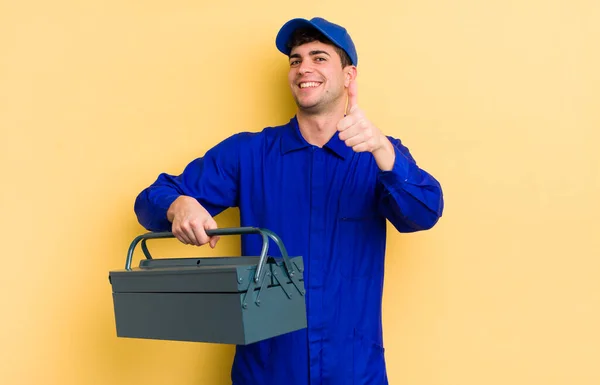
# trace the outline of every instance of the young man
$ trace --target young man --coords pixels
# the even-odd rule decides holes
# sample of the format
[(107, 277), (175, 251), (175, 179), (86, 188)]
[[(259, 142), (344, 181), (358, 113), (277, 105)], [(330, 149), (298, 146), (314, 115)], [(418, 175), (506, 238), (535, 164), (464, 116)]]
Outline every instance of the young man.
[[(266, 128), (258, 133), (240, 133), (228, 138), (211, 149), (202, 157), (191, 162), (179, 177), (163, 174), (137, 197), (135, 208), (140, 223), (150, 231), (171, 231), (184, 244), (215, 246), (218, 239), (208, 237), (204, 230), (218, 227), (212, 217), (229, 207), (239, 207), (242, 225), (269, 228), (281, 237), (290, 255), (302, 256), (305, 264), (304, 277), (308, 328), (249, 345), (237, 347), (231, 374), (234, 385), (348, 385), (387, 385), (383, 345), (381, 314), (387, 219), (399, 232), (414, 232), (431, 228), (442, 214), (443, 202), (441, 187), (433, 177), (418, 167), (406, 147), (397, 139), (386, 136), (369, 121), (357, 103), (357, 52), (346, 29), (320, 18), (310, 20), (294, 19), (282, 26), (276, 39), (276, 47), (289, 57), (289, 85), (298, 108), (297, 113), (286, 125)], [(263, 241), (257, 236), (243, 236), (242, 255), (259, 255)]]

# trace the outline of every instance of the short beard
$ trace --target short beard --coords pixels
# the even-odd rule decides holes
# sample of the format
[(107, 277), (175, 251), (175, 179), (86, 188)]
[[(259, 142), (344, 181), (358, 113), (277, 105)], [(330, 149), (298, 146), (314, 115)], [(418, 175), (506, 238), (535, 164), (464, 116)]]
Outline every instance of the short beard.
[(299, 103), (297, 99), (295, 99), (296, 104), (299, 110), (308, 115), (318, 115), (326, 109), (326, 105), (325, 105), (318, 103), (308, 106), (303, 106)]
[(299, 102), (294, 94), (294, 100), (299, 110), (308, 115), (319, 115), (328, 110), (328, 108), (336, 104), (337, 101), (343, 97), (343, 93), (336, 98), (329, 100), (324, 101), (324, 100), (319, 101), (315, 104), (308, 106), (302, 106)]

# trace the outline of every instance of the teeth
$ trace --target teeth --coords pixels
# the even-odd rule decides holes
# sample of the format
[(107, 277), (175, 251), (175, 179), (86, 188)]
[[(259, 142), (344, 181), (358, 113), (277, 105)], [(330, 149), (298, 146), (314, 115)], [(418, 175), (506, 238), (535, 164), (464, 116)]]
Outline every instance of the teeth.
[(316, 87), (319, 86), (320, 83), (316, 82), (305, 82), (300, 84), (300, 88)]

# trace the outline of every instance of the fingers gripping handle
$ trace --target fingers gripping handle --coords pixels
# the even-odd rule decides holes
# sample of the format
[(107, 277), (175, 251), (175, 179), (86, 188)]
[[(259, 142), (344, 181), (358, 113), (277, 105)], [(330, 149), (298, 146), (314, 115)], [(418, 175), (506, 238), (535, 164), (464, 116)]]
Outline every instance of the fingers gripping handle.
[[(276, 234), (269, 230), (255, 227), (238, 227), (236, 228), (226, 228), (206, 230), (207, 236), (221, 236), (232, 235), (255, 234), (261, 235), (263, 239), (263, 244), (259, 261), (256, 270), (254, 280), (258, 282), (263, 270), (267, 258), (269, 243), (269, 237), (273, 240), (279, 248), (288, 274), (294, 275), (293, 266), (290, 261), (286, 249), (281, 240)], [(171, 238), (175, 237), (172, 232), (151, 232), (139, 236), (134, 239), (131, 244), (128, 251), (125, 267), (126, 270), (131, 270), (131, 266), (133, 255), (135, 248), (140, 241), (142, 242), (142, 251), (147, 259), (152, 259), (146, 244), (146, 240), (150, 239)]]

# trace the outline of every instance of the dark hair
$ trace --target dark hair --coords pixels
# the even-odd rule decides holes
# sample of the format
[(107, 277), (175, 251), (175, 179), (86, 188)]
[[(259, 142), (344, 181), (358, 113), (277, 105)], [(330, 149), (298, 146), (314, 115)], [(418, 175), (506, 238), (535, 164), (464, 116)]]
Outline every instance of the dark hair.
[(287, 45), (290, 51), (295, 47), (308, 43), (316, 41), (326, 44), (332, 45), (340, 57), (341, 61), (342, 68), (352, 64), (351, 60), (346, 52), (335, 44), (323, 34), (319, 31), (312, 28), (296, 29), (292, 35)]

